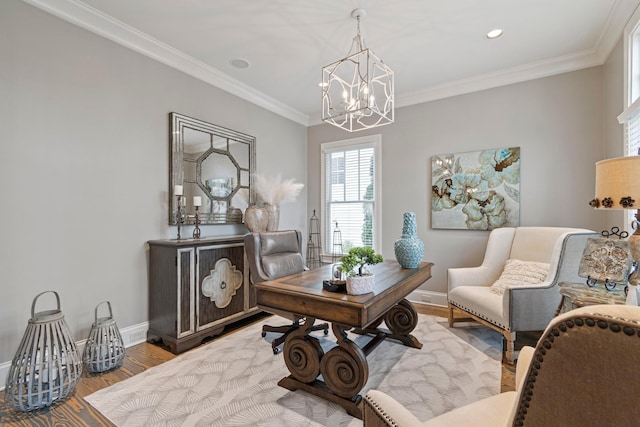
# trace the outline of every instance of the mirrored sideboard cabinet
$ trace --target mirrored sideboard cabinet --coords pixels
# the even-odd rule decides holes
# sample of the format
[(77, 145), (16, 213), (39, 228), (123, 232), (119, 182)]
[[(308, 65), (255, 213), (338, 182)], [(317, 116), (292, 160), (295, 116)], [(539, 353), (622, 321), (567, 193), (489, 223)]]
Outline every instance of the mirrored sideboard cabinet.
[(154, 343), (160, 341), (174, 353), (178, 354), (199, 345), (203, 339), (220, 334), (227, 325), (257, 313), (255, 290), (251, 285), (245, 256), (243, 235), (197, 239), (177, 240), (152, 240), (148, 242), (150, 266), (149, 271), (149, 328), (147, 340)]

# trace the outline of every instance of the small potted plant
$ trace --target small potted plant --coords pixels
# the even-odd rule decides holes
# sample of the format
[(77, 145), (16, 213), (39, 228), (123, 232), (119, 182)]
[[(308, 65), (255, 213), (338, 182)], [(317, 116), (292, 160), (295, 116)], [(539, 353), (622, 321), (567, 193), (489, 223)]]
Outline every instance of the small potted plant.
[(347, 289), (347, 293), (354, 295), (366, 294), (373, 291), (374, 285), (374, 275), (367, 273), (364, 268), (368, 265), (373, 265), (383, 261), (383, 257), (375, 252), (371, 247), (355, 247), (350, 249), (348, 253), (342, 256), (340, 260), (342, 270), (347, 276), (346, 285)]

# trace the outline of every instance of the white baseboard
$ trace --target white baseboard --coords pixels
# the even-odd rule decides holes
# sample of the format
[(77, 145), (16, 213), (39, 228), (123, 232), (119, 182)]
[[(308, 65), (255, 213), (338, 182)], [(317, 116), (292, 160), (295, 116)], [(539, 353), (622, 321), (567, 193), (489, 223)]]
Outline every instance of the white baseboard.
[[(120, 331), (125, 347), (126, 348), (145, 342), (147, 333), (149, 326), (149, 322), (144, 322), (139, 324), (120, 329)], [(8, 373), (11, 366), (11, 361), (8, 361), (0, 364), (0, 391), (5, 390), (5, 384)], [(82, 355), (86, 344), (86, 339), (76, 342), (79, 354)]]
[(446, 293), (430, 291), (418, 289), (408, 295), (407, 299), (413, 302), (430, 305), (441, 307), (447, 307), (447, 295)]
[(124, 344), (126, 348), (142, 343), (146, 341), (147, 333), (149, 326), (149, 322), (142, 322), (142, 323), (124, 328), (120, 329)]
[(0, 382), (1, 380), (0, 387), (0, 391), (4, 390), (5, 388), (6, 377), (7, 377), (11, 365), (11, 361), (10, 361), (0, 364)]

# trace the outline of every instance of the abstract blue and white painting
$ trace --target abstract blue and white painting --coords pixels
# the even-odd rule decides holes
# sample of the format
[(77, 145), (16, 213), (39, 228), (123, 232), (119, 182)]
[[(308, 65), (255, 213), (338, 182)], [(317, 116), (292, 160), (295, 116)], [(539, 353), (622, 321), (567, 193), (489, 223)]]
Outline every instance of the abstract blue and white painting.
[(432, 156), (432, 175), (431, 224), (434, 229), (454, 229), (487, 230), (503, 227), (515, 227), (519, 225), (520, 199), (520, 147), (503, 148), (453, 154), (438, 155)]

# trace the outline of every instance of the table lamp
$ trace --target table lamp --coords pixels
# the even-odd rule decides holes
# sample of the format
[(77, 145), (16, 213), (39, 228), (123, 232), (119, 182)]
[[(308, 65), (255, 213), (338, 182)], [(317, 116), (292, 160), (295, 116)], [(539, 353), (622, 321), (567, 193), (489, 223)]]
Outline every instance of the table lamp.
[[(632, 257), (637, 264), (640, 259), (640, 232), (639, 228), (640, 222), (640, 174), (640, 156), (629, 156), (603, 160), (596, 163), (595, 197), (589, 204), (595, 208), (604, 210), (611, 209), (636, 209), (635, 219), (631, 225), (635, 231), (628, 239)], [(640, 273), (637, 267), (629, 277), (629, 284), (634, 285), (640, 284)]]

